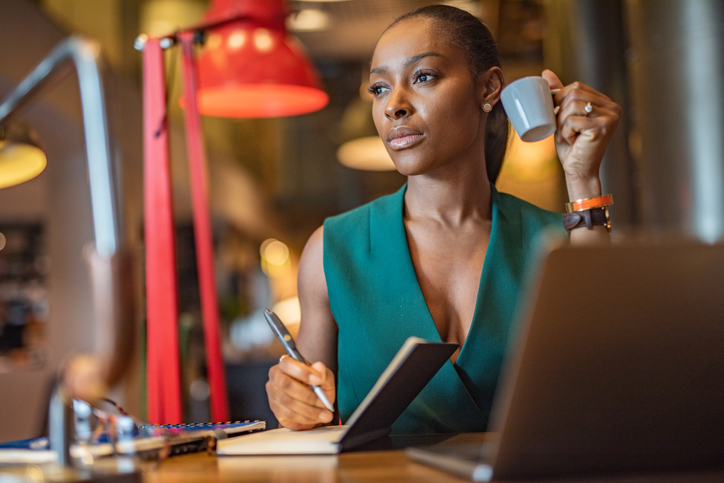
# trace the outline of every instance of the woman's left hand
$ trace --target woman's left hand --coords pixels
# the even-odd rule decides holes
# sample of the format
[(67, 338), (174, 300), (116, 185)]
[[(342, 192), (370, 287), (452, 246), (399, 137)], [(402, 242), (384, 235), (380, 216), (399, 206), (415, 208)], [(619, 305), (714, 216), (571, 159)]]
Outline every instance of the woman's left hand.
[[(554, 97), (554, 105), (559, 107), (555, 137), (556, 149), (563, 168), (569, 193), (571, 200), (601, 196), (599, 172), (600, 165), (609, 142), (618, 124), (621, 114), (621, 107), (603, 94), (584, 84), (577, 81), (565, 87), (556, 74), (549, 70), (544, 70), (542, 76), (549, 84), (551, 89), (561, 89)], [(589, 113), (586, 109), (590, 102)]]

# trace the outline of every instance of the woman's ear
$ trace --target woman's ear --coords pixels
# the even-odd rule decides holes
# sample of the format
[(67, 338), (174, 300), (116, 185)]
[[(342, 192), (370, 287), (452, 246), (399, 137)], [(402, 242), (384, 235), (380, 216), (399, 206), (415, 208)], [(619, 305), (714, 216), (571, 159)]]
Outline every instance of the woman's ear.
[(480, 74), (479, 79), (479, 106), (486, 112), (490, 112), (495, 104), (499, 101), (501, 92), (505, 84), (504, 76), (500, 67), (493, 67)]

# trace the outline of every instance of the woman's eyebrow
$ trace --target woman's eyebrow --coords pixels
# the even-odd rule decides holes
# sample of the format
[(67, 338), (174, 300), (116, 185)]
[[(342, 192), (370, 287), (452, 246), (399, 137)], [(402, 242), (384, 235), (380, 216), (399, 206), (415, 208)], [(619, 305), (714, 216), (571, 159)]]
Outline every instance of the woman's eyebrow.
[(402, 65), (406, 68), (414, 64), (420, 60), (427, 57), (431, 57), (431, 56), (444, 58), (445, 56), (439, 53), (433, 51), (429, 51), (414, 56), (407, 59)]
[[(433, 56), (438, 57), (445, 58), (445, 56), (439, 53), (432, 51), (421, 53), (407, 59), (403, 63), (403, 67), (407, 68), (424, 58)], [(370, 70), (370, 74), (386, 74), (388, 71), (387, 67), (382, 66)]]

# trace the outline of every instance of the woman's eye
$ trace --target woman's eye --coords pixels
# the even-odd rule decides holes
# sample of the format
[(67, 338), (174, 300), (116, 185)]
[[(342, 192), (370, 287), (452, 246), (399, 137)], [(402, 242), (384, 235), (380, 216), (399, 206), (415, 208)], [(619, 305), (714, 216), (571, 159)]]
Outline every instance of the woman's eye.
[(367, 89), (369, 93), (376, 97), (380, 95), (386, 90), (384, 86), (376, 84), (372, 85)]
[(415, 75), (415, 80), (414, 78), (415, 83), (424, 83), (432, 81), (435, 77), (434, 74), (427, 72), (420, 72)]

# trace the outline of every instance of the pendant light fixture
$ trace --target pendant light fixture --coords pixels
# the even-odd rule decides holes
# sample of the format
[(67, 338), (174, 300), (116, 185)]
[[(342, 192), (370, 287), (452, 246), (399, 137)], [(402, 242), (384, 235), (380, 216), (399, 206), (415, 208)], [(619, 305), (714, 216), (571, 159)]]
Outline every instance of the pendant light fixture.
[(45, 154), (38, 146), (34, 136), (25, 125), (16, 123), (6, 128), (0, 127), (0, 189), (20, 184), (36, 177), (45, 169), (47, 162)]
[(337, 159), (343, 165), (349, 168), (366, 171), (394, 171), (396, 168), (385, 146), (383, 141), (377, 133), (372, 115), (372, 95), (366, 90), (369, 83), (369, 70), (366, 66), (361, 73), (361, 82), (359, 90), (359, 97), (355, 97), (346, 107), (339, 124), (340, 128), (340, 137), (343, 143), (336, 152)]
[(328, 96), (321, 88), (321, 84), (313, 66), (307, 57), (301, 44), (287, 32), (285, 22), (288, 12), (284, 0), (212, 0), (211, 6), (204, 18), (204, 24), (208, 25), (205, 40), (197, 61), (199, 82), (198, 105), (200, 114), (219, 117), (261, 118), (288, 116), (312, 112), (323, 108), (328, 102)]

